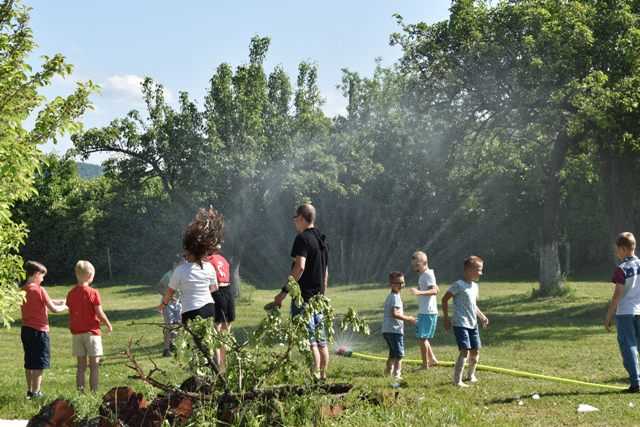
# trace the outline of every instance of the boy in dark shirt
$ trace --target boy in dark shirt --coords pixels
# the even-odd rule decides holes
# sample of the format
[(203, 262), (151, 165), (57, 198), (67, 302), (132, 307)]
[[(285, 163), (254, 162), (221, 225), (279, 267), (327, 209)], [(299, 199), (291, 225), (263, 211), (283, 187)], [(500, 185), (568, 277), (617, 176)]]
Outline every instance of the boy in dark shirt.
[[(298, 281), (304, 303), (308, 302), (314, 295), (325, 294), (328, 282), (328, 249), (325, 236), (318, 231), (314, 226), (316, 214), (315, 208), (309, 203), (298, 207), (293, 219), (297, 233), (291, 253), (293, 260), (291, 275)], [(313, 375), (319, 379), (326, 379), (326, 374), (329, 358), (329, 354), (324, 330), (322, 326), (322, 316), (314, 312), (308, 327), (311, 350), (314, 358)], [(274, 303), (280, 307), (288, 292), (286, 285), (275, 298)], [(298, 306), (292, 302), (291, 311), (292, 317), (301, 314), (305, 306)]]

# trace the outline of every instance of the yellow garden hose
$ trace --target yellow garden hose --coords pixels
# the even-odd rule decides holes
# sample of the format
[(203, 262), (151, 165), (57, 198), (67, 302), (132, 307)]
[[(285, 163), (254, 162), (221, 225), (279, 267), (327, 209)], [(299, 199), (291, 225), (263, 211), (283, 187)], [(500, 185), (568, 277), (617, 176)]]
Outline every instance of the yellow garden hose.
[[(491, 366), (478, 364), (476, 369), (483, 371), (498, 373), (512, 376), (550, 381), (567, 384), (585, 386), (611, 390), (621, 391), (626, 390), (626, 387), (611, 385), (594, 383), (571, 379), (551, 376)], [(379, 361), (387, 361), (385, 357), (378, 356), (362, 353), (342, 350), (337, 352), (339, 356), (352, 357), (364, 360)], [(454, 367), (454, 362), (448, 361), (439, 361), (437, 367)], [(422, 364), (422, 360), (410, 359), (403, 359), (403, 363)]]

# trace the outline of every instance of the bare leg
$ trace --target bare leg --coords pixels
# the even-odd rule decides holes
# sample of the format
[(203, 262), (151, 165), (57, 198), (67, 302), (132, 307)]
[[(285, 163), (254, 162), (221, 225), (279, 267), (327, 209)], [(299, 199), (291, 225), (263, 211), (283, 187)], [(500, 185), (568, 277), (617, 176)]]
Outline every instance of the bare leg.
[[(226, 349), (224, 346), (216, 350), (216, 356), (221, 373), (225, 371), (226, 364), (225, 363)], [(231, 327), (231, 323), (219, 323), (215, 326), (218, 333), (225, 333), (230, 331)]]
[(429, 364), (429, 367), (437, 366), (438, 362), (433, 352), (432, 346), (430, 344), (429, 340), (425, 340), (426, 347), (427, 351), (427, 356)]
[(98, 388), (99, 378), (99, 357), (89, 357), (90, 371), (90, 384), (92, 392), (97, 392)]
[(30, 387), (31, 391), (35, 393), (40, 391), (43, 377), (43, 372), (42, 368), (37, 370), (31, 370), (31, 378)]
[(325, 345), (321, 347), (319, 347), (320, 359), (319, 370), (320, 368), (320, 378), (322, 379), (326, 379), (327, 375), (327, 371), (329, 360), (329, 352), (328, 347), (329, 346)]
[(462, 387), (469, 387), (462, 382), (462, 376), (464, 367), (468, 354), (468, 350), (460, 350), (459, 356), (454, 367), (453, 382), (454, 385)]
[(428, 341), (425, 339), (419, 339), (418, 342), (419, 344), (422, 361), (422, 368), (427, 368), (429, 367), (428, 358)]
[(317, 343), (313, 343), (310, 347), (313, 356), (313, 360), (312, 373), (316, 378), (320, 378), (320, 371), (321, 357), (319, 347), (318, 349)]
[(392, 370), (394, 363), (394, 359), (393, 359), (389, 357), (387, 360), (385, 369), (384, 373), (386, 377), (387, 376), (391, 375)]
[(479, 361), (479, 349), (472, 349), (469, 354), (469, 362), (468, 373), (466, 379), (470, 382), (474, 383), (478, 381), (478, 380), (475, 374), (478, 361)]
[(27, 369), (25, 369), (25, 374), (28, 390), (28, 392), (33, 392), (32, 388), (31, 387), (31, 370)]
[(85, 385), (85, 374), (87, 366), (87, 357), (83, 356), (84, 357), (77, 357), (77, 361), (76, 384), (79, 391), (84, 391)]
[(394, 372), (393, 374), (394, 378), (398, 379), (402, 378), (401, 377), (402, 359), (395, 359), (394, 368)]

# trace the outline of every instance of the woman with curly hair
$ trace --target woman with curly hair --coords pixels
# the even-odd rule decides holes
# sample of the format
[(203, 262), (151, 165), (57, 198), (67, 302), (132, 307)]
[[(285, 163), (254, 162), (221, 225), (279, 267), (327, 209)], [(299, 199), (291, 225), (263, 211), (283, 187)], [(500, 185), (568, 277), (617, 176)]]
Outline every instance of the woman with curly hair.
[(182, 295), (182, 322), (185, 323), (197, 317), (210, 318), (215, 316), (214, 303), (211, 293), (218, 289), (216, 274), (214, 267), (207, 261), (207, 257), (211, 255), (218, 244), (222, 241), (223, 225), (223, 216), (214, 209), (200, 209), (191, 223), (186, 227), (183, 238), (184, 255), (186, 262), (176, 268), (171, 277), (168, 290), (163, 298), (160, 308), (162, 311), (167, 306), (176, 291), (180, 291)]

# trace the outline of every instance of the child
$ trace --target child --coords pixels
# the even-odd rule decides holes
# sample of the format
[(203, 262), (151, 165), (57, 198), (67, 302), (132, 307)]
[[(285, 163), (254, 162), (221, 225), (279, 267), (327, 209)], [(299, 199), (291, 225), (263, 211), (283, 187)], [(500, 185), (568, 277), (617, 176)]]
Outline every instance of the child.
[(176, 268), (171, 277), (168, 288), (161, 302), (160, 309), (164, 310), (175, 293), (180, 291), (182, 308), (181, 319), (183, 325), (198, 317), (205, 319), (215, 317), (215, 305), (211, 294), (219, 288), (215, 269), (207, 259), (212, 253), (222, 237), (223, 216), (212, 208), (207, 209), (199, 209), (193, 221), (186, 227), (183, 237), (183, 245), (185, 262)]
[(488, 327), (489, 321), (476, 305), (479, 292), (477, 282), (482, 274), (484, 261), (479, 256), (471, 256), (465, 259), (463, 280), (459, 280), (452, 285), (445, 294), (442, 300), (442, 305), (446, 331), (452, 327), (448, 315), (448, 301), (453, 298), (454, 307), (453, 326), (455, 336), (459, 350), (459, 356), (454, 367), (453, 384), (460, 387), (468, 387), (468, 385), (462, 382), (462, 374), (467, 357), (469, 357), (469, 368), (466, 380), (472, 383), (478, 382), (475, 372), (479, 357), (479, 352), (481, 345), (478, 324), (478, 317), (483, 327)]
[[(215, 322), (215, 327), (218, 332), (223, 332), (228, 333), (231, 329), (231, 324), (235, 319), (235, 300), (234, 291), (232, 287), (230, 271), (230, 265), (228, 261), (221, 252), (222, 246), (217, 244), (213, 253), (208, 259), (215, 269), (218, 283), (218, 291), (211, 293), (214, 300), (215, 314), (214, 318)], [(216, 355), (221, 371), (225, 371), (225, 364), (226, 348), (223, 346), (216, 350)]]
[[(160, 311), (163, 316), (164, 322), (166, 326), (164, 330), (164, 340), (163, 357), (169, 357), (173, 348), (175, 339), (177, 335), (177, 331), (174, 329), (170, 329), (171, 325), (181, 324), (181, 316), (182, 306), (180, 298), (180, 292), (175, 292), (170, 299), (168, 304), (162, 309)], [(184, 258), (182, 256), (178, 256), (174, 262), (171, 269), (165, 273), (158, 283), (157, 288), (158, 291), (161, 295), (161, 302), (169, 287), (171, 277), (176, 268), (184, 262)]]
[(435, 278), (434, 271), (428, 268), (428, 259), (426, 254), (421, 251), (416, 251), (412, 257), (412, 266), (414, 271), (420, 274), (418, 281), (418, 288), (412, 288), (411, 290), (414, 295), (418, 297), (419, 307), (419, 311), (416, 329), (416, 336), (420, 347), (422, 360), (422, 369), (426, 369), (438, 364), (429, 341), (433, 338), (436, 328), (438, 313), (436, 296), (439, 290)]
[(636, 241), (633, 233), (625, 232), (618, 236), (616, 242), (616, 255), (620, 262), (613, 275), (612, 281), (615, 285), (613, 296), (607, 314), (605, 322), (605, 328), (610, 331), (614, 315), (617, 328), (618, 342), (624, 366), (630, 376), (630, 386), (626, 391), (630, 393), (640, 393), (640, 373), (638, 367), (638, 347), (640, 340), (640, 260), (635, 254)]
[(385, 301), (382, 330), (383, 336), (389, 348), (389, 354), (386, 365), (385, 376), (391, 375), (397, 380), (401, 380), (401, 361), (404, 356), (404, 320), (414, 324), (416, 323), (416, 319), (411, 316), (407, 316), (403, 314), (403, 304), (400, 295), (400, 291), (405, 286), (405, 281), (403, 273), (395, 271), (389, 274), (389, 284), (391, 291)]
[(25, 293), (25, 300), (21, 307), (22, 319), (21, 336), (24, 352), (24, 365), (28, 390), (26, 395), (27, 399), (42, 398), (41, 385), (43, 377), (43, 370), (50, 368), (50, 348), (48, 316), (48, 310), (57, 313), (64, 311), (66, 307), (63, 301), (51, 300), (46, 291), (41, 285), (47, 272), (46, 267), (38, 262), (27, 261), (25, 265), (26, 279), (23, 289)]
[(103, 353), (100, 326), (101, 322), (106, 325), (108, 332), (112, 332), (112, 326), (102, 308), (99, 292), (90, 286), (95, 276), (95, 267), (88, 261), (81, 260), (76, 263), (75, 270), (77, 285), (69, 291), (66, 301), (69, 311), (69, 327), (72, 334), (72, 351), (77, 360), (76, 384), (79, 391), (84, 391), (85, 381), (85, 373), (88, 364), (90, 368), (90, 385), (92, 393), (98, 390), (99, 361)]

